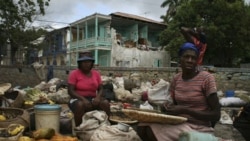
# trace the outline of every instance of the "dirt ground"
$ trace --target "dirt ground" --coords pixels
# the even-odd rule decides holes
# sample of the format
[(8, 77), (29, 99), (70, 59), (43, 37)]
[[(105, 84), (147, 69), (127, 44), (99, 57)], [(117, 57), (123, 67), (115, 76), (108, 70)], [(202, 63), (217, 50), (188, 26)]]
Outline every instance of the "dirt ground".
[[(219, 121), (215, 126), (215, 136), (234, 141), (246, 141), (240, 132), (230, 124), (221, 124)], [(239, 112), (240, 108), (238, 107), (222, 107), (221, 109), (227, 113), (231, 118), (232, 120), (234, 116)]]
[(231, 140), (234, 141), (246, 141), (238, 130), (231, 125), (217, 123), (215, 126), (215, 136), (225, 139)]

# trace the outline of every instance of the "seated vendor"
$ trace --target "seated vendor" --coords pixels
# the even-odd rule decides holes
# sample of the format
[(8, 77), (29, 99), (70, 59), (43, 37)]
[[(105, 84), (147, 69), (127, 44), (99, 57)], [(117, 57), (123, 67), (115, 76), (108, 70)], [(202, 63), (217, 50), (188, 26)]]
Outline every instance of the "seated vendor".
[(180, 60), (180, 64), (182, 71), (175, 75), (171, 83), (170, 90), (170, 94), (172, 98), (173, 102), (163, 104), (162, 110), (168, 114), (185, 117), (189, 120), (185, 123), (174, 125), (167, 124), (147, 123), (140, 123), (138, 129), (138, 133), (143, 141), (177, 141), (179, 137), (180, 133), (184, 132), (195, 131), (209, 133), (213, 134), (214, 129), (212, 124), (220, 119), (220, 106), (219, 101), (217, 95), (217, 91), (215, 79), (212, 74), (211, 74), (206, 71), (197, 71), (197, 60), (199, 55), (199, 51), (197, 49), (194, 44), (186, 42), (182, 45), (179, 51)]
[(91, 53), (89, 52), (84, 52), (77, 61), (78, 67), (79, 68), (70, 72), (68, 79), (68, 92), (71, 97), (69, 104), (70, 109), (71, 109), (74, 114), (74, 118), (76, 126), (79, 126), (82, 122), (82, 116), (87, 112), (94, 110), (101, 110), (105, 111), (108, 116), (110, 113), (110, 108), (108, 100), (106, 100), (103, 96), (102, 91), (103, 87), (102, 85), (101, 76), (99, 72), (93, 69), (92, 70), (94, 63), (95, 60), (91, 57)]

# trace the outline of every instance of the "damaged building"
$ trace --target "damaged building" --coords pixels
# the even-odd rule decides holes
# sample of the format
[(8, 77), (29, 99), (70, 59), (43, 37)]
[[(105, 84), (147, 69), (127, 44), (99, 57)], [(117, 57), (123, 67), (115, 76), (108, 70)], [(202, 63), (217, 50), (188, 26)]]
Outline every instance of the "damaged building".
[(160, 32), (166, 28), (166, 24), (149, 19), (135, 15), (118, 12), (109, 15), (105, 15), (97, 13), (94, 14), (81, 19), (70, 24), (70, 44), (67, 48), (67, 64), (71, 66), (76, 66), (76, 61), (78, 57), (79, 52), (91, 51), (96, 61), (95, 62), (96, 65), (104, 67), (166, 67), (170, 65), (170, 58), (168, 53), (160, 46), (159, 41), (159, 36)]

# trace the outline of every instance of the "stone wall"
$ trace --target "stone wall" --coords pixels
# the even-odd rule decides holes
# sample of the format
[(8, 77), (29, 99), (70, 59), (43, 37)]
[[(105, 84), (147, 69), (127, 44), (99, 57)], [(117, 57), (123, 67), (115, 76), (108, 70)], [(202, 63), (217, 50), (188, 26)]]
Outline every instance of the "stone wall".
[(24, 86), (34, 86), (36, 84), (40, 83), (40, 81), (35, 72), (34, 69), (28, 67), (24, 67), (20, 69), (20, 68), (9, 66), (0, 66), (0, 83), (7, 83), (7, 82), (12, 84), (12, 86), (19, 86), (17, 85)]
[[(44, 68), (45, 75), (42, 79), (36, 72), (35, 69), (30, 66), (23, 66), (18, 68), (17, 66), (0, 66), (0, 83), (4, 83), (9, 82), (14, 86), (18, 85), (24, 87), (28, 87), (26, 86), (32, 87), (38, 84), (42, 81), (46, 81), (47, 77), (47, 73), (48, 67)], [(250, 91), (250, 69), (236, 68), (213, 68), (215, 78), (216, 78), (218, 90), (223, 90), (221, 91), (230, 90), (243, 90)], [(101, 73), (103, 75), (122, 76), (129, 77), (130, 74), (134, 73), (138, 73), (142, 77), (142, 81), (145, 81), (162, 78), (168, 81), (170, 81), (173, 75), (178, 72), (178, 68), (171, 67), (165, 68), (128, 68), (108, 67), (103, 68), (99, 67), (101, 68), (97, 68)], [(61, 79), (66, 80), (68, 76), (68, 72), (75, 68), (61, 67), (54, 67), (53, 71), (54, 76)]]
[[(243, 90), (250, 91), (250, 69), (236, 68), (209, 68), (208, 70), (212, 73), (214, 74), (217, 84), (218, 91), (219, 90), (225, 91), (228, 90)], [(127, 76), (127, 77), (132, 73), (138, 73), (142, 76), (142, 80), (147, 81), (145, 80), (150, 80), (162, 78), (170, 82), (173, 76), (174, 75), (178, 72), (178, 68), (173, 67), (170, 67), (166, 68), (102, 68), (100, 69), (103, 75), (108, 75), (113, 72), (113, 75), (118, 75)]]

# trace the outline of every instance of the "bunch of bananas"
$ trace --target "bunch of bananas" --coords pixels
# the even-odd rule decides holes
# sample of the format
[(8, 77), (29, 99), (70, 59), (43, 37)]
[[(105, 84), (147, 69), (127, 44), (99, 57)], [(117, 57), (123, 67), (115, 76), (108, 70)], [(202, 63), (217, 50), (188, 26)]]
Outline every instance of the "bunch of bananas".
[(33, 101), (29, 100), (28, 100), (23, 103), (26, 105), (33, 105), (35, 103)]
[(6, 119), (7, 118), (3, 115), (0, 115), (0, 121), (5, 121)]
[(20, 141), (35, 141), (33, 139), (27, 136), (22, 136), (17, 140)]
[(53, 100), (48, 99), (48, 103), (52, 105), (56, 103), (52, 101)]
[(23, 125), (17, 124), (11, 124), (8, 128), (8, 133), (12, 136), (14, 136), (23, 131), (25, 127)]

